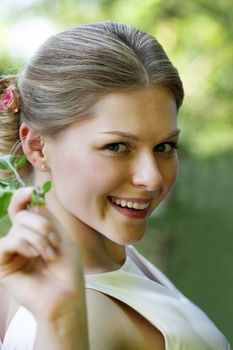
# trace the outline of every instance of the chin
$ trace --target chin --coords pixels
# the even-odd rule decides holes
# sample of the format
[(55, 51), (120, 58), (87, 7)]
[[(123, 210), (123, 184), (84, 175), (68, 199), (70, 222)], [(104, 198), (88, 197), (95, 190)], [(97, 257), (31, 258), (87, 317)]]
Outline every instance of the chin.
[(127, 245), (131, 245), (140, 241), (143, 237), (145, 233), (145, 230), (143, 230), (143, 231), (139, 233), (133, 232), (132, 234), (128, 233), (125, 234), (127, 235), (121, 235), (120, 238), (118, 234), (117, 237), (107, 237), (111, 240), (120, 245), (127, 246)]

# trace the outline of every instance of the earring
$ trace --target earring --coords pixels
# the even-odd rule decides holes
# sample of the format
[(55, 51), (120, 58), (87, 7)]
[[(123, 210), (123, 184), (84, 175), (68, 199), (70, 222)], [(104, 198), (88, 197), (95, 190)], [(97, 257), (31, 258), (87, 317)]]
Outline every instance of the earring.
[(41, 170), (46, 170), (46, 165), (44, 164), (41, 165)]

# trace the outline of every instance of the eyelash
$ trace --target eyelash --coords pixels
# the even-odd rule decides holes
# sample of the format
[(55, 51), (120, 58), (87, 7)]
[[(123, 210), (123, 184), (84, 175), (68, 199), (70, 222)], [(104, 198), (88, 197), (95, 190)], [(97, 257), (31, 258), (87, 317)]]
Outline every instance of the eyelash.
[(163, 145), (167, 145), (171, 146), (171, 150), (168, 152), (161, 152), (159, 153), (171, 154), (176, 150), (178, 149), (178, 144), (174, 142), (170, 141), (172, 142), (166, 142), (162, 143), (155, 147), (156, 148), (157, 148)]
[[(130, 152), (130, 145), (128, 143), (120, 142), (115, 142), (117, 143), (112, 143), (105, 146), (104, 148), (107, 152), (112, 153), (110, 154), (116, 156), (120, 156), (122, 155)], [(171, 151), (167, 152), (158, 152), (161, 153), (168, 154), (172, 154), (178, 147), (177, 143), (173, 142), (165, 142), (160, 144), (156, 146), (155, 145), (155, 149), (162, 146), (163, 145), (170, 145), (171, 147)], [(121, 152), (117, 151), (110, 150), (109, 147), (115, 145), (122, 145), (127, 147), (127, 150)]]
[[(104, 148), (107, 152), (111, 153), (111, 155), (119, 156), (125, 154), (125, 153), (129, 153), (130, 151), (129, 149), (130, 147), (128, 143), (118, 142), (114, 143), (112, 143), (105, 146)], [(126, 150), (122, 152), (114, 151), (109, 149), (110, 146), (114, 146), (116, 145), (122, 145), (127, 147), (127, 150)]]

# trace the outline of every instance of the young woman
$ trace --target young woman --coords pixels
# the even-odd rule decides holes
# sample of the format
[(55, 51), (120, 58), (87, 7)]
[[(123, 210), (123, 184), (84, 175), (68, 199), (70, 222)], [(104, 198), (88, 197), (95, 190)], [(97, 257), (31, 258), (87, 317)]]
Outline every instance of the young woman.
[(80, 25), (49, 38), (36, 53), (24, 70), (17, 75), (17, 91), (13, 77), (5, 77), (0, 83), (6, 88), (2, 92), (0, 121), (2, 130), (1, 149), (2, 154), (8, 154), (19, 137), (23, 152), (27, 157), (28, 163), (23, 172), (24, 177), (32, 180), (34, 186), (40, 186), (47, 180), (52, 180), (52, 188), (46, 198), (46, 207), (28, 210), (33, 187), (20, 188), (12, 198), (9, 209), (12, 226), (8, 234), (0, 240), (0, 311), (0, 326), (1, 350), (127, 350), (225, 350), (230, 348), (225, 338), (203, 312), (180, 293), (161, 272), (133, 248), (132, 244), (140, 240), (144, 234), (149, 216), (167, 194), (175, 182), (178, 164), (176, 150), (179, 134), (177, 126), (177, 113), (183, 101), (183, 87), (177, 71), (156, 39), (140, 30), (118, 23), (105, 22), (96, 24)]

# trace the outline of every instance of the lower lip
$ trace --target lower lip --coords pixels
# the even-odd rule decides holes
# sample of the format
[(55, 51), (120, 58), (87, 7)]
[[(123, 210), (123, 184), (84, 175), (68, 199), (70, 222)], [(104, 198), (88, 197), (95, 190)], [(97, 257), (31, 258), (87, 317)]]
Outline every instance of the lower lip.
[(146, 218), (149, 212), (149, 207), (144, 209), (144, 210), (137, 211), (131, 210), (126, 207), (125, 208), (118, 206), (115, 204), (109, 199), (109, 201), (113, 207), (115, 209), (122, 214), (127, 217), (137, 219), (141, 219)]

